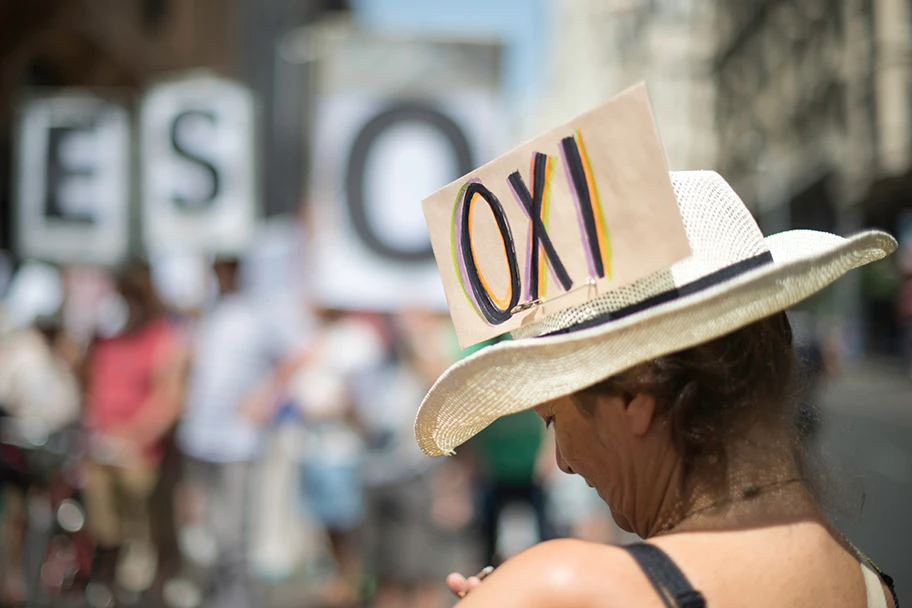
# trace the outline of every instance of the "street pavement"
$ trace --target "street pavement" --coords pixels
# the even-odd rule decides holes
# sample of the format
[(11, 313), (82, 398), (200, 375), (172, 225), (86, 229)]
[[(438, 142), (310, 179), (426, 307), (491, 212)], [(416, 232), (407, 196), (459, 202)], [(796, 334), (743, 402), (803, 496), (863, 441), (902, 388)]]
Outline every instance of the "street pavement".
[[(912, 598), (912, 466), (912, 377), (893, 360), (866, 360), (855, 366), (845, 369), (828, 382), (821, 395), (822, 416), (821, 445), (836, 482), (832, 492), (841, 509), (849, 512), (835, 518), (843, 533), (896, 581), (899, 598)], [(859, 514), (857, 508), (863, 495), (864, 501)]]

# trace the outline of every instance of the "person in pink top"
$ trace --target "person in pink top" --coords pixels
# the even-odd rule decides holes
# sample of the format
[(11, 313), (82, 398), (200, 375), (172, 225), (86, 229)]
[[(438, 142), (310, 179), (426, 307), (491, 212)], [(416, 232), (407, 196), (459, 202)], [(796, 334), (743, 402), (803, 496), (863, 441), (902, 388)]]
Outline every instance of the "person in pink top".
[(84, 365), (85, 397), (84, 419), (89, 435), (89, 456), (85, 464), (87, 522), (98, 543), (98, 576), (102, 583), (112, 583), (116, 572), (117, 583), (135, 593), (149, 588), (155, 575), (156, 553), (152, 541), (148, 501), (157, 481), (163, 452), (161, 440), (175, 422), (179, 413), (182, 369), (182, 360), (176, 328), (167, 317), (153, 287), (149, 270), (145, 264), (135, 263), (117, 277), (117, 291), (127, 312), (122, 328), (110, 335), (96, 338), (90, 348)]

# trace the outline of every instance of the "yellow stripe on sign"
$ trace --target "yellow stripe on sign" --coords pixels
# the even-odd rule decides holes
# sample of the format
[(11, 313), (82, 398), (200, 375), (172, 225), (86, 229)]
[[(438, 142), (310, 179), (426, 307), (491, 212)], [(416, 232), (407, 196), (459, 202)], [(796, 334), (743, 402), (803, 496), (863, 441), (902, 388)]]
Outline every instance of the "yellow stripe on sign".
[(588, 154), (583, 139), (581, 129), (576, 130), (576, 139), (580, 151), (590, 196), (592, 211), (595, 219), (597, 234), (606, 277), (611, 278), (611, 270), (612, 252), (606, 222)]

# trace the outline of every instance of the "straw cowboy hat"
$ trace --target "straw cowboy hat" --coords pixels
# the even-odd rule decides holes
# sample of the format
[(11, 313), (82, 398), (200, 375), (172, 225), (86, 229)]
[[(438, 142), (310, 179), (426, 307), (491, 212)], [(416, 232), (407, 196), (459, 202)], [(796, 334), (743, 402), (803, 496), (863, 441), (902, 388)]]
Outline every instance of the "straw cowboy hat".
[(672, 172), (670, 176), (693, 255), (669, 268), (513, 331), (514, 340), (487, 347), (451, 366), (432, 387), (420, 406), (415, 423), (416, 440), (426, 455), (446, 455), (501, 416), (519, 412), (585, 388), (643, 362), (712, 340), (787, 308), (821, 290), (848, 271), (887, 256), (898, 247), (894, 238), (883, 231), (866, 230), (848, 238), (811, 230), (792, 230), (764, 237), (743, 202), (719, 174), (711, 171)]

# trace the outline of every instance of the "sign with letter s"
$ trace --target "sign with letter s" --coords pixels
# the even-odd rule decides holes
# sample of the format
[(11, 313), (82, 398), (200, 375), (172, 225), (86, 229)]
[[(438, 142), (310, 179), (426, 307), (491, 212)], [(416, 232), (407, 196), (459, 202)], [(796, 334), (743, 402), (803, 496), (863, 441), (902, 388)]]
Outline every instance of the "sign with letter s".
[(150, 88), (144, 96), (140, 109), (143, 234), (146, 248), (154, 252), (179, 250), (212, 253), (238, 253), (247, 248), (253, 236), (257, 219), (255, 143), (255, 106), (252, 92), (239, 83), (212, 75), (198, 74), (160, 83)]

